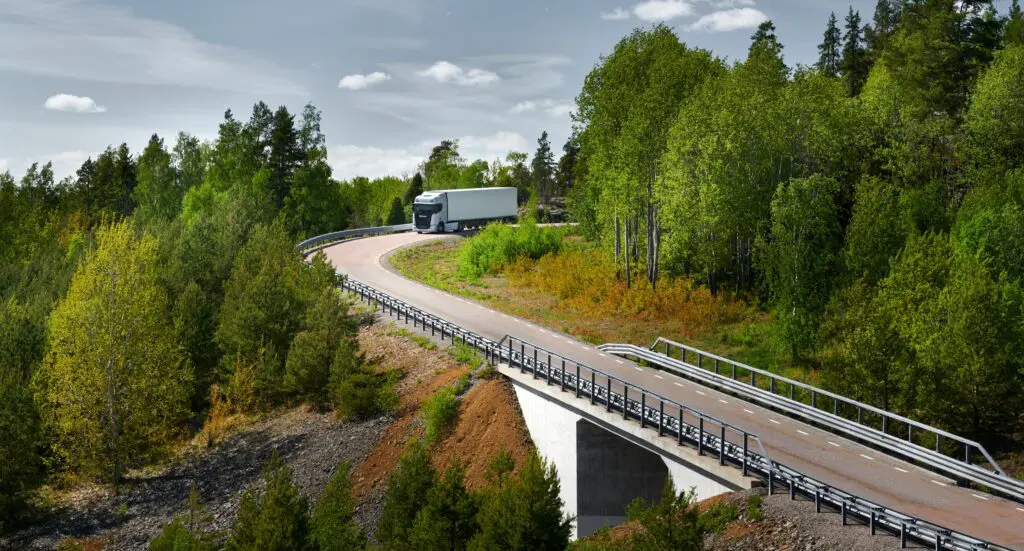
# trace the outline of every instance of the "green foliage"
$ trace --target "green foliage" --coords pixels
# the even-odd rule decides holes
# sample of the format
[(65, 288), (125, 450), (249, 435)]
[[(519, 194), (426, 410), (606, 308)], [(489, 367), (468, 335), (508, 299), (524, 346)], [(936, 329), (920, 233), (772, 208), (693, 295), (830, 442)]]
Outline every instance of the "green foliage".
[(412, 532), (416, 517), (427, 501), (430, 492), (437, 482), (437, 474), (431, 465), (425, 446), (420, 441), (414, 441), (406, 452), (399, 460), (398, 468), (389, 477), (385, 502), (381, 516), (377, 537), (386, 549), (409, 549)]
[(213, 517), (205, 511), (205, 507), (201, 504), (198, 491), (193, 480), (187, 502), (188, 512), (183, 515), (176, 517), (173, 521), (162, 528), (161, 532), (149, 545), (150, 551), (212, 551), (220, 548), (216, 543), (218, 534), (204, 531), (204, 527), (212, 521)]
[(493, 274), (522, 257), (537, 259), (547, 254), (558, 252), (564, 245), (564, 230), (553, 228), (543, 228), (531, 222), (527, 222), (517, 227), (508, 226), (503, 224), (490, 224), (477, 235), (469, 239), (462, 250), (458, 272), (460, 278), (475, 279), (488, 274)]
[(385, 225), (391, 226), (403, 224), (407, 222), (404, 207), (400, 197), (395, 197), (392, 201), (389, 213)]
[(343, 461), (338, 467), (318, 500), (311, 518), (311, 528), (310, 537), (312, 545), (322, 551), (353, 551), (366, 548), (366, 536), (354, 521), (356, 502), (352, 494), (352, 486), (350, 476), (350, 465)]
[(736, 506), (724, 501), (718, 501), (707, 508), (705, 512), (700, 515), (699, 523), (702, 533), (720, 533), (725, 530), (728, 524), (739, 517), (739, 512)]
[(761, 507), (763, 499), (761, 495), (757, 494), (753, 494), (748, 497), (746, 505), (746, 516), (749, 521), (757, 521), (761, 519), (763, 515)]
[(9, 371), (0, 371), (0, 534), (16, 526), (28, 492), (41, 481), (43, 472), (41, 458), (42, 442), (39, 418), (32, 396), (24, 377)]
[(700, 521), (700, 512), (695, 503), (695, 490), (677, 493), (670, 477), (666, 477), (660, 500), (655, 504), (647, 506), (642, 499), (637, 499), (627, 507), (627, 518), (638, 521), (643, 529), (636, 532), (631, 541), (631, 548), (638, 551), (643, 550), (673, 549), (684, 550), (700, 550), (703, 546), (703, 527)]
[(136, 216), (143, 225), (155, 219), (170, 220), (177, 216), (180, 209), (183, 192), (178, 186), (178, 178), (170, 155), (165, 149), (163, 140), (154, 133), (138, 161), (137, 185), (132, 193), (134, 201), (138, 204)]
[(529, 455), (515, 478), (507, 480), (505, 484), (492, 488), (485, 494), (477, 516), (480, 531), (470, 541), (469, 550), (511, 550), (515, 551), (536, 550), (564, 550), (568, 545), (574, 519), (563, 516), (558, 475), (554, 465), (549, 464), (534, 453)]
[(830, 296), (831, 280), (834, 276), (840, 236), (834, 199), (837, 185), (831, 178), (816, 175), (806, 179), (795, 179), (780, 186), (771, 205), (772, 213), (771, 239), (764, 247), (770, 293), (777, 312), (782, 338), (794, 358), (810, 348), (817, 332), (818, 322)]
[(843, 255), (847, 270), (852, 277), (862, 277), (870, 284), (875, 284), (888, 274), (890, 260), (902, 247), (910, 228), (900, 204), (900, 192), (897, 186), (885, 181), (872, 177), (866, 177), (857, 183), (852, 218), (846, 231)]
[(166, 293), (159, 285), (156, 270), (157, 240), (147, 234), (138, 238), (126, 222), (102, 228), (98, 234), (98, 244), (76, 272), (66, 298), (56, 308), (49, 322), (50, 353), (36, 375), (37, 397), (46, 420), (55, 432), (54, 453), (70, 466), (90, 475), (102, 473), (117, 484), (125, 466), (139, 460), (146, 450), (161, 443), (175, 421), (183, 417), (191, 389), (191, 369), (174, 337)]
[(981, 164), (983, 169), (1002, 168), (1020, 167), (1024, 161), (1024, 122), (1017, 114), (1024, 112), (1024, 45), (1017, 45), (995, 53), (995, 61), (982, 75), (971, 97), (965, 120), (965, 125), (975, 162)]
[(425, 439), (428, 444), (435, 444), (446, 434), (455, 420), (458, 413), (458, 401), (457, 388), (446, 386), (434, 393), (422, 406), (422, 410), (426, 427), (425, 434)]
[(442, 550), (457, 551), (465, 551), (477, 528), (475, 520), (478, 506), (477, 501), (464, 486), (465, 468), (457, 463), (450, 463), (444, 474), (428, 492), (426, 502), (423, 507), (417, 514), (410, 535), (411, 549), (426, 551)]
[(292, 471), (275, 452), (264, 468), (261, 477), (262, 489), (251, 488), (242, 495), (237, 518), (232, 526), (226, 549), (231, 550), (301, 551), (313, 548), (308, 539), (310, 524), (307, 500), (300, 494), (292, 479)]

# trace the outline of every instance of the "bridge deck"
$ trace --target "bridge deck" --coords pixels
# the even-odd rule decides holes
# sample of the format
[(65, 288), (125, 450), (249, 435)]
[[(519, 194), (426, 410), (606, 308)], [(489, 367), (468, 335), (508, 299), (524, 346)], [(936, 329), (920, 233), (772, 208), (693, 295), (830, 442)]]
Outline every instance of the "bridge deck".
[(382, 259), (400, 247), (439, 237), (406, 233), (349, 241), (323, 249), (326, 255), (339, 271), (426, 311), (494, 340), (510, 334), (660, 394), (760, 436), (771, 458), (798, 471), (858, 496), (928, 521), (1003, 545), (1024, 549), (1024, 507), (1011, 501), (957, 486), (951, 480), (838, 436), (661, 371), (641, 367), (627, 360), (613, 357), (571, 337), (408, 280), (382, 264)]

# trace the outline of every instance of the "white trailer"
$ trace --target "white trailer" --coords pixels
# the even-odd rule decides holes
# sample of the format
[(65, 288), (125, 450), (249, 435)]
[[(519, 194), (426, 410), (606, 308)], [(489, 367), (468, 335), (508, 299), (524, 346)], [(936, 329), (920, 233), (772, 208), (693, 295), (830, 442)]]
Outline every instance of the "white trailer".
[(413, 206), (413, 224), (418, 233), (442, 233), (448, 231), (456, 231), (483, 226), (489, 222), (497, 220), (515, 222), (518, 216), (517, 189), (509, 187), (499, 188), (479, 188), (431, 191), (422, 194), (415, 198)]

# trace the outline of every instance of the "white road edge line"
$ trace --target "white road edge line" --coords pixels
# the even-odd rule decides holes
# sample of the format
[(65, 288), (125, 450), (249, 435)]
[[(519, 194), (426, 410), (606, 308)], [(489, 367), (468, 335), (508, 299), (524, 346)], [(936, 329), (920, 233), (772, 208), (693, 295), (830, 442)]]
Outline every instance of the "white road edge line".
[(834, 442), (828, 441), (828, 445), (829, 444), (835, 447), (841, 447), (840, 444)]
[(932, 479), (931, 482), (938, 485), (945, 487), (947, 486), (945, 483)]
[(1024, 508), (1018, 507), (1016, 507), (1016, 510), (1021, 511), (1019, 512), (1024, 512)]
[(894, 469), (902, 473), (907, 473), (910, 472), (906, 470), (899, 467), (894, 467)]
[(805, 436), (809, 436), (809, 433), (806, 432), (802, 430), (798, 429), (797, 432)]
[(876, 460), (874, 458), (864, 454), (858, 454), (862, 457), (871, 461), (872, 461)]

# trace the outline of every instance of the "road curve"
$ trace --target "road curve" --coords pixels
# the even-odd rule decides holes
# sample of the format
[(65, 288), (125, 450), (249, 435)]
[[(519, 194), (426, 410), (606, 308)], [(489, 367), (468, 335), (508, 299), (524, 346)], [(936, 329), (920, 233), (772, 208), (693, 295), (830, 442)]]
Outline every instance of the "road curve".
[(804, 474), (865, 499), (972, 536), (1024, 551), (1024, 506), (998, 497), (956, 486), (954, 481), (817, 428), (664, 372), (642, 367), (633, 362), (602, 353), (592, 346), (568, 336), (409, 280), (388, 269), (382, 261), (392, 252), (407, 245), (439, 238), (435, 235), (405, 233), (348, 241), (326, 248), (323, 252), (338, 271), (419, 308), (496, 341), (508, 334), (553, 351), (684, 404), (759, 436), (771, 458)]

